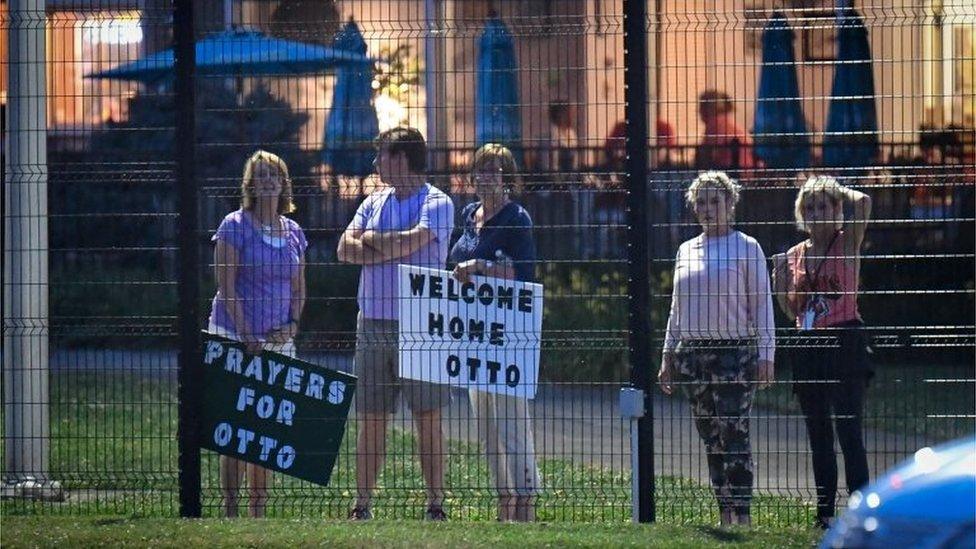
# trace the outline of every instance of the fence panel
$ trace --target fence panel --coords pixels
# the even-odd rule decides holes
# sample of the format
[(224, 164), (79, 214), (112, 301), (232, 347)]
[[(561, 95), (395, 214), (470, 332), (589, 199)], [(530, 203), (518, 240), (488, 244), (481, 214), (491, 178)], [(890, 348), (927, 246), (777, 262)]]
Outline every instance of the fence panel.
[[(54, 2), (43, 12), (27, 3), (2, 4), (0, 102), (4, 108), (4, 485), (2, 512), (178, 516), (178, 283), (197, 282), (198, 326), (243, 338), (292, 340), (298, 359), (359, 376), (361, 397), (350, 415), (329, 487), (272, 474), (265, 495), (256, 472), (241, 479), (214, 452), (202, 452), (202, 515), (223, 516), (233, 491), (243, 513), (341, 518), (367, 503), (364, 473), (383, 450), (368, 508), (376, 518), (420, 518), (440, 503), (451, 520), (491, 520), (507, 512), (549, 521), (625, 522), (632, 518), (631, 424), (620, 411), (619, 390), (656, 375), (666, 350), (676, 353), (672, 395), (652, 387), (640, 445), (653, 451), (656, 520), (710, 524), (750, 504), (753, 523), (808, 524), (817, 517), (817, 485), (831, 485), (831, 459), (856, 480), (859, 432), (870, 479), (919, 448), (974, 433), (974, 190), (972, 5), (929, 7), (869, 0), (848, 11), (797, 2), (718, 0), (714, 2), (494, 1), (193, 1), (197, 62), (195, 75), (196, 235), (182, 246), (202, 267), (193, 273), (179, 267), (180, 229), (175, 132), (179, 96), (165, 55), (174, 35), (171, 2)], [(442, 390), (429, 384), (391, 404), (401, 335), (427, 368), (435, 369), (434, 324), (407, 329), (392, 322), (396, 263), (447, 268), (474, 257), (470, 271), (537, 282), (545, 290), (535, 399), (508, 400), (456, 385), (441, 409)], [(834, 176), (848, 198), (826, 204), (847, 220), (869, 217), (861, 246), (844, 244), (861, 229), (850, 224), (825, 254), (819, 239), (801, 268), (837, 273), (822, 292), (787, 285), (770, 288), (774, 367), (770, 387), (756, 392), (763, 280), (808, 233), (798, 230), (794, 203), (803, 183), (812, 175)], [(731, 227), (753, 238), (709, 248), (686, 191), (705, 170), (723, 170), (742, 187)], [(403, 176), (398, 158), (375, 161), (377, 134), (399, 126), (415, 127), (425, 139), (426, 188)], [(816, 367), (857, 334), (870, 336), (872, 377), (864, 390), (848, 376), (825, 380)], [(260, 209), (281, 165), (259, 161), (245, 181), (245, 163), (260, 148), (285, 161), (298, 232)], [(624, 53), (626, 10), (647, 30), (647, 56)], [(531, 350), (533, 328), (518, 324), (505, 327), (506, 346)], [(47, 75), (42, 104), (25, 114), (31, 92), (31, 66)], [(475, 155), (486, 142), (510, 148), (516, 178), (505, 161)], [(803, 316), (812, 302), (818, 330), (798, 330), (790, 314)], [(649, 142), (642, 143), (629, 114), (646, 110)], [(625, 89), (625, 69), (647, 78), (647, 92)], [(651, 359), (633, 349), (646, 319)], [(865, 327), (843, 331), (833, 321), (852, 321), (855, 301)], [(292, 250), (303, 251), (304, 293), (298, 287)], [(454, 351), (476, 353), (469, 323)], [(842, 437), (844, 462), (833, 456), (828, 424)], [(651, 296), (639, 319), (629, 316), (644, 289)], [(389, 241), (364, 229), (412, 231)], [(8, 46), (33, 31), (32, 49)], [(400, 297), (418, 312), (432, 300)], [(646, 145), (647, 167), (632, 157)], [(847, 500), (842, 478), (837, 506)]]
[[(140, 9), (90, 2), (60, 3), (43, 12), (42, 3), (3, 3), (0, 25), (3, 71), (5, 228), (4, 325), (4, 513), (27, 513), (175, 515), (177, 499), (176, 298), (176, 242), (177, 220), (172, 143), (173, 111), (157, 107), (172, 103), (171, 89), (87, 76), (141, 56), (142, 45), (159, 47), (171, 27), (169, 5), (149, 4)], [(32, 93), (20, 86), (35, 75), (45, 76), (46, 88)], [(33, 456), (20, 453), (23, 444), (40, 449)], [(12, 381), (24, 373), (31, 381), (25, 386)], [(26, 234), (11, 229), (25, 222), (31, 226)], [(12, 197), (25, 195), (31, 200), (15, 206)], [(42, 352), (22, 355), (25, 346)]]
[[(825, 519), (844, 506), (848, 493), (922, 447), (970, 434), (973, 430), (973, 158), (968, 107), (937, 104), (907, 43), (927, 43), (936, 33), (952, 33), (956, 19), (943, 30), (930, 27), (923, 7), (860, 1), (855, 9), (822, 10), (799, 4), (773, 6), (771, 2), (665, 3), (656, 14), (656, 39), (659, 44), (656, 169), (651, 177), (655, 344), (673, 359), (674, 396), (658, 399), (657, 475), (692, 483), (694, 491), (658, 482), (659, 514), (698, 520), (704, 515), (735, 521), (750, 505), (752, 522), (780, 524)], [(711, 188), (727, 199), (734, 194), (715, 177), (705, 177), (701, 190), (693, 183), (703, 170), (726, 171), (741, 187), (734, 210), (728, 202), (732, 228), (756, 240), (725, 232), (718, 213), (699, 203)], [(775, 363), (775, 378), (767, 389), (761, 389), (763, 358)], [(832, 176), (841, 187), (803, 186), (809, 177)], [(804, 207), (820, 200), (837, 218)], [(781, 284), (765, 289), (778, 264)], [(797, 230), (798, 214), (811, 219), (805, 231)], [(775, 338), (775, 353), (764, 347), (764, 335)]]

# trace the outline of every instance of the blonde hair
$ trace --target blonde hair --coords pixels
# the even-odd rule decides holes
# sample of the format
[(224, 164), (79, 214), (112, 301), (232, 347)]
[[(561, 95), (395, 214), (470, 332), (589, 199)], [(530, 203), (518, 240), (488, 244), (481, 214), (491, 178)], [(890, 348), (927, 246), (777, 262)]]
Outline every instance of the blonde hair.
[(257, 150), (245, 161), (241, 190), (241, 208), (248, 211), (253, 208), (255, 201), (253, 189), (254, 172), (258, 164), (265, 163), (276, 169), (283, 179), (282, 188), (278, 204), (278, 214), (294, 213), (297, 209), (293, 200), (292, 184), (287, 165), (283, 159), (276, 155), (264, 150)]
[(706, 171), (700, 173), (694, 180), (684, 195), (690, 207), (694, 208), (698, 193), (702, 189), (708, 187), (715, 188), (724, 192), (728, 203), (733, 210), (739, 200), (741, 186), (724, 172), (720, 171)]
[(503, 145), (496, 143), (486, 143), (479, 148), (475, 153), (472, 163), (472, 171), (482, 169), (494, 163), (501, 167), (502, 180), (502, 184), (505, 191), (510, 192), (517, 192), (520, 185), (518, 174), (518, 169), (512, 153), (508, 148)]
[(839, 224), (843, 223), (844, 218), (843, 207), (843, 189), (834, 176), (822, 175), (810, 176), (801, 187), (797, 195), (794, 206), (794, 214), (797, 226), (802, 231), (809, 233), (809, 227), (804, 216), (804, 207), (807, 200), (816, 194), (821, 193), (827, 196), (834, 202), (836, 214), (835, 220)]

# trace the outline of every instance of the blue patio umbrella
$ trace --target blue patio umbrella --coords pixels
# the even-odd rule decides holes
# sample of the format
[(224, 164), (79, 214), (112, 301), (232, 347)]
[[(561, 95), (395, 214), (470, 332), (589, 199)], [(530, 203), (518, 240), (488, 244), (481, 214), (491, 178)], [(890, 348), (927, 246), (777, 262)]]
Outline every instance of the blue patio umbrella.
[[(196, 75), (208, 77), (284, 76), (321, 72), (346, 63), (371, 63), (370, 59), (360, 53), (274, 38), (254, 31), (225, 31), (195, 42)], [(96, 78), (135, 81), (147, 84), (157, 84), (167, 80), (173, 75), (174, 63), (174, 53), (172, 49), (167, 49), (105, 71), (88, 74), (86, 78)]]
[[(338, 67), (332, 103), (325, 129), (322, 160), (331, 167), (333, 174), (362, 177), (372, 174), (375, 151), (373, 141), (378, 133), (378, 119), (373, 100), (373, 73), (371, 64), (352, 64)], [(357, 25), (351, 20), (337, 34), (333, 45), (337, 50), (350, 52), (365, 57), (367, 46)]]
[(846, 5), (839, 5), (837, 12), (837, 44), (838, 50), (823, 148), (823, 162), (826, 166), (842, 168), (868, 166), (877, 156), (879, 151), (877, 114), (874, 97), (875, 93), (870, 49), (867, 30), (861, 17), (855, 9)]
[(499, 143), (511, 148), (517, 160), (521, 162), (521, 115), (519, 107), (518, 78), (513, 40), (511, 34), (503, 22), (496, 16), (487, 21), (479, 41), (476, 81), (475, 122), (476, 145), (480, 146), (487, 143)]
[(766, 167), (798, 169), (808, 167), (810, 162), (810, 142), (800, 101), (793, 45), (794, 34), (783, 12), (775, 11), (765, 26), (762, 37), (762, 64), (753, 129), (755, 141), (755, 155), (764, 161)]

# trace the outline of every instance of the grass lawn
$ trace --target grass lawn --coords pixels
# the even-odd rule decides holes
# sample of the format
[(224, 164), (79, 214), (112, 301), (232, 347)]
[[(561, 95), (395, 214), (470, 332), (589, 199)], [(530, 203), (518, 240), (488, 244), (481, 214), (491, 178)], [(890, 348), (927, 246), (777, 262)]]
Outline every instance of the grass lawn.
[[(0, 504), (4, 516), (51, 515), (121, 516), (146, 518), (178, 515), (176, 426), (177, 422), (176, 380), (133, 373), (74, 371), (52, 375), (51, 470), (68, 489), (71, 497), (62, 504), (7, 499)], [(867, 397), (867, 426), (923, 435), (936, 441), (972, 432), (974, 403), (973, 385), (972, 380), (972, 368), (935, 366), (928, 368), (888, 367), (881, 369)], [(630, 517), (630, 473), (556, 458), (541, 461), (545, 490), (537, 503), (539, 520), (547, 522), (581, 522), (626, 525)], [(354, 453), (355, 423), (351, 421), (328, 489), (275, 474), (268, 515), (275, 519), (344, 518), (354, 498)], [(391, 431), (387, 461), (380, 477), (373, 514), (381, 521), (420, 518), (424, 502), (424, 490), (412, 434), (402, 426)], [(447, 466), (448, 510), (453, 521), (491, 522), (495, 517), (494, 496), (485, 460), (477, 444), (451, 440)], [(717, 511), (711, 491), (697, 482), (678, 478), (658, 477), (658, 521), (671, 525), (707, 525), (717, 523)], [(754, 522), (761, 527), (778, 527), (811, 523), (811, 507), (797, 498), (758, 496), (754, 504)], [(216, 454), (204, 452), (203, 485), (205, 517), (220, 516)], [(787, 383), (759, 393), (759, 406), (797, 412)], [(621, 451), (609, 448), (596, 451)]]
[(3, 521), (2, 544), (9, 548), (32, 547), (255, 547), (259, 546), (398, 547), (491, 547), (578, 546), (684, 547), (693, 548), (727, 546), (731, 544), (744, 547), (811, 547), (822, 533), (814, 529), (757, 527), (750, 529), (721, 529), (703, 526), (613, 524), (545, 524), (452, 523), (434, 524), (412, 521), (374, 521), (366, 523), (335, 522), (310, 519), (276, 520), (220, 520), (136, 519), (93, 517), (77, 518), (53, 517), (5, 517)]
[[(53, 476), (64, 484), (71, 495), (64, 504), (5, 499), (0, 505), (4, 515), (116, 515), (147, 518), (178, 515), (177, 459), (175, 382), (168, 378), (154, 378), (139, 374), (70, 372), (52, 377), (52, 430), (51, 461)], [(576, 463), (562, 459), (542, 459), (540, 464), (546, 489), (537, 502), (538, 518), (548, 522), (581, 522), (627, 524), (631, 516), (630, 472)], [(350, 423), (329, 488), (323, 488), (282, 475), (275, 475), (268, 513), (271, 518), (344, 518), (355, 496), (354, 453), (355, 423)], [(373, 511), (378, 520), (419, 519), (424, 506), (424, 487), (412, 433), (396, 426), (390, 433), (388, 457), (379, 480)], [(478, 445), (461, 441), (450, 441), (447, 464), (448, 510), (453, 520), (492, 521), (495, 516), (495, 500), (486, 462)], [(717, 510), (710, 489), (687, 479), (658, 477), (658, 520), (674, 524), (716, 524)], [(757, 496), (754, 507), (755, 524), (771, 526), (811, 523), (811, 508), (797, 498)], [(216, 454), (204, 451), (203, 500), (205, 517), (220, 517)]]

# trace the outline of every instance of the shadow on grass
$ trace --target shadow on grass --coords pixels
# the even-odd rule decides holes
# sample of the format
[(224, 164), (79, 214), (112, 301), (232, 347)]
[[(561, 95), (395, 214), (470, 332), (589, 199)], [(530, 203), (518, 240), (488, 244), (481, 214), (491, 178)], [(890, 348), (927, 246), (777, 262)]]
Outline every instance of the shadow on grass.
[(104, 519), (97, 519), (93, 521), (93, 525), (101, 527), (104, 526), (111, 526), (123, 524), (130, 522), (130, 519), (126, 518), (106, 518)]
[(747, 538), (743, 533), (715, 526), (706, 526), (702, 525), (697, 527), (697, 530), (715, 540), (727, 543), (737, 543), (745, 541)]

